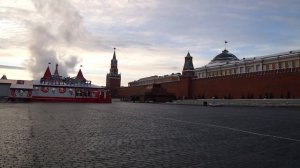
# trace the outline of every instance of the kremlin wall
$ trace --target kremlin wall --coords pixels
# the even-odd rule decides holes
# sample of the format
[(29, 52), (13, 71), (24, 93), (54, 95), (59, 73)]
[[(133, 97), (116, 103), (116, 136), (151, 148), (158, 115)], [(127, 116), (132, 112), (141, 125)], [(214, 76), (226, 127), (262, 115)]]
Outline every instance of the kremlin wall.
[[(107, 86), (115, 91), (113, 97), (129, 101), (169, 101), (177, 99), (296, 99), (300, 98), (300, 51), (294, 51), (257, 57), (240, 59), (225, 49), (223, 52), (213, 58), (211, 62), (204, 66), (198, 68), (194, 68), (193, 63), (193, 58), (189, 52), (185, 58), (182, 74), (174, 74), (162, 76), (156, 76), (146, 77), (135, 81), (129, 82), (129, 87)], [(117, 70), (113, 75), (108, 74), (107, 80), (115, 84), (114, 81), (120, 82), (121, 78), (109, 77), (110, 76), (116, 76)], [(118, 69), (115, 65), (110, 67)], [(113, 58), (116, 60), (115, 53)], [(116, 63), (113, 59), (112, 63)]]

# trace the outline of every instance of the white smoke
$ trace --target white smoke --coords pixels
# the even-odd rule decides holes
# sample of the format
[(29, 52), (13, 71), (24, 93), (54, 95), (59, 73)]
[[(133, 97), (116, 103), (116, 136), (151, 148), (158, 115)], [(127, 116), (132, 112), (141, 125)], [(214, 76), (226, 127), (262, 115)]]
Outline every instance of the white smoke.
[(32, 0), (33, 3), (37, 11), (41, 18), (40, 21), (31, 25), (31, 31), (30, 48), (31, 56), (30, 60), (29, 65), (33, 78), (36, 79), (41, 78), (49, 62), (52, 64), (51, 72), (53, 73), (54, 71), (55, 64), (59, 64), (59, 73), (63, 76), (67, 76), (67, 72), (73, 70), (76, 65), (80, 62), (80, 60), (77, 55), (61, 56), (64, 52), (64, 47), (70, 47), (79, 40), (83, 37), (84, 31), (82, 23), (82, 18), (75, 8), (66, 0)]

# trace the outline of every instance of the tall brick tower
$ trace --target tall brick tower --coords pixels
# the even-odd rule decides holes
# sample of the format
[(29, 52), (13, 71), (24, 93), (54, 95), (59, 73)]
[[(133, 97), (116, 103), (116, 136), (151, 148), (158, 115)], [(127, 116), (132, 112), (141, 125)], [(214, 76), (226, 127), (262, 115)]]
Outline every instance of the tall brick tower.
[(114, 48), (114, 52), (113, 57), (111, 61), (111, 63), (110, 72), (107, 74), (106, 79), (106, 89), (107, 87), (110, 91), (113, 98), (118, 96), (117, 91), (119, 87), (120, 89), (121, 78), (121, 74), (118, 74), (118, 68), (116, 56), (115, 49), (117, 48)]
[(180, 78), (180, 82), (181, 94), (183, 99), (186, 98), (191, 98), (191, 91), (192, 93), (191, 86), (191, 81), (195, 76), (195, 72), (193, 64), (193, 60), (192, 57), (188, 51), (187, 57), (186, 55), (185, 60), (181, 77)]

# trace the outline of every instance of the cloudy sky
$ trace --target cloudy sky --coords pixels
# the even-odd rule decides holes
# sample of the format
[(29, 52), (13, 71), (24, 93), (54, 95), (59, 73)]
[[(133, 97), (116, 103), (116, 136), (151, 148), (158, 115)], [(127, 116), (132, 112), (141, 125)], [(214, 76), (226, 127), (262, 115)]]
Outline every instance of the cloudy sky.
[(122, 75), (122, 85), (126, 87), (128, 82), (140, 78), (153, 75), (162, 75), (181, 72), (186, 54), (189, 51), (193, 57), (195, 67), (203, 66), (224, 49), (224, 40), (228, 41), (227, 49), (240, 58), (266, 55), (281, 52), (300, 49), (300, 0), (250, 0), (246, 1), (236, 0), (110, 0), (0, 0), (0, 72), (11, 79), (39, 79), (50, 61), (53, 68), (58, 63), (62, 75), (75, 76), (81, 64), (84, 76), (95, 84), (105, 85), (105, 76), (108, 71), (115, 46), (119, 67), (119, 71)]

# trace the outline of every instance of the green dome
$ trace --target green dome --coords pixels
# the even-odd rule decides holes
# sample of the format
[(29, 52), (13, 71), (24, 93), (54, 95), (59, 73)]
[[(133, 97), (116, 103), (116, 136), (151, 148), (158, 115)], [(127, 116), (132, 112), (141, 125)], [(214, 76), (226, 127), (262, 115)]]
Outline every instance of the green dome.
[(223, 50), (221, 54), (219, 54), (213, 58), (209, 64), (216, 63), (231, 61), (238, 61), (239, 59), (234, 55), (230, 53), (229, 52), (229, 51), (225, 49), (226, 50)]

